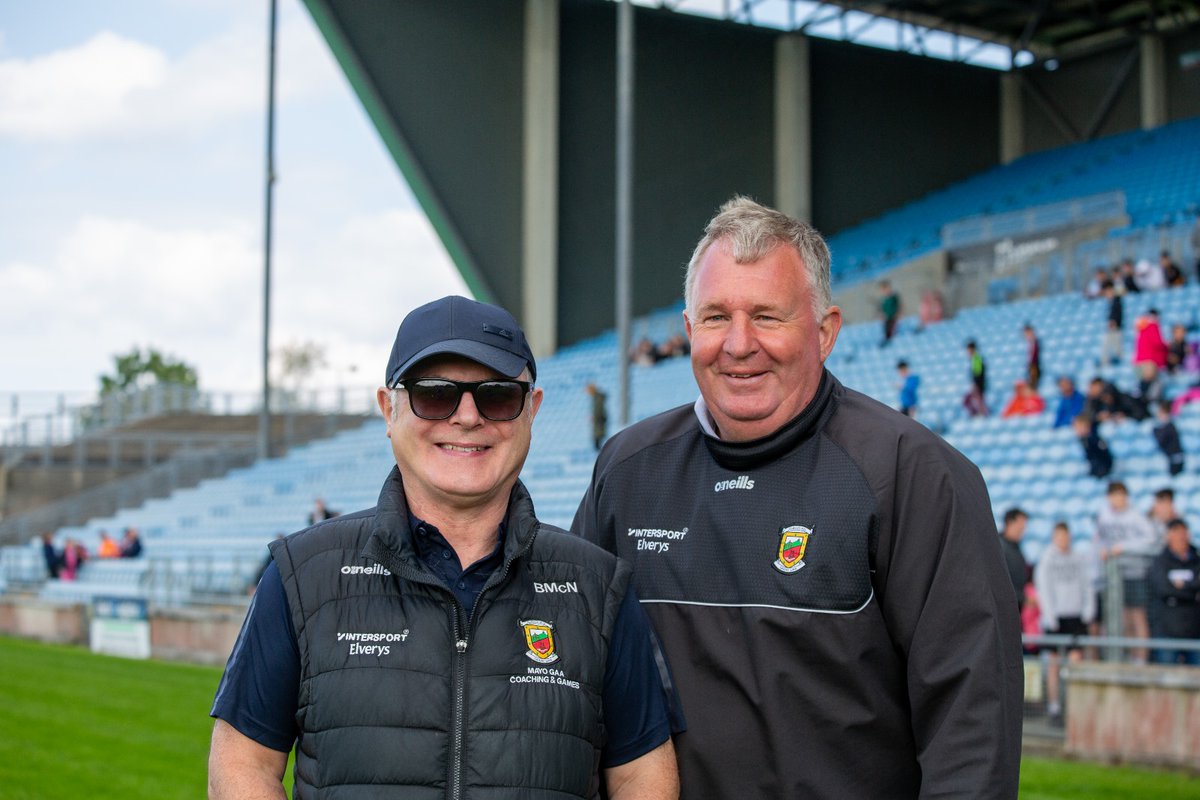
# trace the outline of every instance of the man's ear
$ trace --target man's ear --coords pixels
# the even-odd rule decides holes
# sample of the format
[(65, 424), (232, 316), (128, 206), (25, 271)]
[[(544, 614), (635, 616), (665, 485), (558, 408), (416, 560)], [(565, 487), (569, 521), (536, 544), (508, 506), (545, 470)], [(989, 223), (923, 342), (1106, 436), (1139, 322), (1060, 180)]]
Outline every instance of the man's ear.
[(386, 424), (386, 435), (390, 438), (393, 416), (392, 392), (384, 387), (377, 388), (377, 402)]
[(842, 323), (842, 316), (840, 307), (832, 304), (826, 311), (819, 325), (819, 333), (821, 358), (822, 364), (828, 358), (836, 342)]

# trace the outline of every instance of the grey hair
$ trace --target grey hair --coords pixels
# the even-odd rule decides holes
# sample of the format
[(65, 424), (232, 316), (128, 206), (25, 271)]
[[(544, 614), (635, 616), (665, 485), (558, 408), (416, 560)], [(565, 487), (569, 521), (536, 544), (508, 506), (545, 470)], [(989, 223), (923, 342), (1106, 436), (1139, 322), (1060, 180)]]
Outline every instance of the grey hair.
[(387, 388), (391, 407), (391, 412), (389, 422), (393, 423), (397, 422), (399, 402), (401, 402), (401, 394), (404, 390), (398, 387)]
[(739, 194), (726, 202), (706, 225), (704, 235), (695, 248), (687, 267), (684, 286), (686, 312), (694, 313), (694, 288), (699, 263), (710, 247), (719, 244), (727, 246), (736, 263), (745, 264), (761, 260), (777, 247), (790, 246), (795, 250), (805, 267), (812, 296), (814, 315), (819, 321), (832, 304), (830, 274), (831, 256), (827, 245), (819, 233), (809, 225)]

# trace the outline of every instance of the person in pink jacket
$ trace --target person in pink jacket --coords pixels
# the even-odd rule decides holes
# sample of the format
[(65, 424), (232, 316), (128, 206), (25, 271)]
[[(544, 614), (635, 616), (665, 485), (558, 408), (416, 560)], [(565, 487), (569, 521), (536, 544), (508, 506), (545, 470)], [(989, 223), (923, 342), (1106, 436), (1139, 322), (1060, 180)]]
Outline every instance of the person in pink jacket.
[(1136, 336), (1134, 351), (1134, 365), (1150, 360), (1160, 368), (1166, 368), (1168, 348), (1163, 338), (1157, 309), (1151, 308), (1143, 315), (1138, 318), (1135, 324)]

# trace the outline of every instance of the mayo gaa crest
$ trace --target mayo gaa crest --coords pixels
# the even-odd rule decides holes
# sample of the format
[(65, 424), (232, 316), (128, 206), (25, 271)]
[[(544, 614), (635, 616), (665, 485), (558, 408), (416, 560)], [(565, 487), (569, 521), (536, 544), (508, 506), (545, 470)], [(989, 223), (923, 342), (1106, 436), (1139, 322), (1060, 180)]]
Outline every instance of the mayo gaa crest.
[(805, 566), (803, 559), (809, 538), (812, 532), (810, 528), (798, 525), (785, 527), (782, 532), (778, 552), (778, 557), (773, 565), (780, 571), (788, 574), (796, 572)]
[(556, 662), (559, 657), (555, 651), (555, 644), (553, 634), (553, 623), (537, 620), (520, 621), (528, 649), (526, 655), (532, 660), (538, 663), (546, 664)]

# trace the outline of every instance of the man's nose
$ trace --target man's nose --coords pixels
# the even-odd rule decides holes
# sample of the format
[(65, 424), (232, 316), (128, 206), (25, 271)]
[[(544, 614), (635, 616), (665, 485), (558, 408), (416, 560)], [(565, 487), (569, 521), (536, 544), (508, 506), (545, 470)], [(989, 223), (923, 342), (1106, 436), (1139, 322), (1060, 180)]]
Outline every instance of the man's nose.
[(474, 400), (474, 395), (470, 392), (464, 391), (454, 415), (451, 417), (451, 421), (469, 427), (473, 427), (482, 424), (483, 418), (479, 412)]
[(731, 319), (724, 342), (723, 349), (727, 354), (736, 358), (744, 358), (754, 353), (757, 349), (756, 333), (749, 315), (741, 314), (735, 314)]

